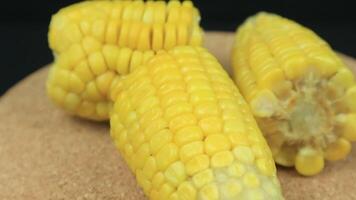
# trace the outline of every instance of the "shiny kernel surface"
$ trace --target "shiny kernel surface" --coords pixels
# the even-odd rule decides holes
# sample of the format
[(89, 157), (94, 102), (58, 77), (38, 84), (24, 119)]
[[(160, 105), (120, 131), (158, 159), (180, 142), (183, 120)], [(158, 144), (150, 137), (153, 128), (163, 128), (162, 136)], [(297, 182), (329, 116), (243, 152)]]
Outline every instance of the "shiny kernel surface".
[(196, 141), (198, 142), (193, 142), (182, 146), (180, 149), (180, 159), (185, 162), (187, 161), (194, 156), (199, 154), (203, 154), (204, 152), (204, 143), (201, 141)]
[(206, 135), (210, 134), (219, 133), (222, 129), (222, 119), (219, 117), (205, 117), (199, 121), (199, 125), (201, 129), (202, 129), (205, 134)]
[(182, 182), (178, 188), (177, 191), (179, 199), (185, 199), (187, 200), (192, 199), (196, 199), (197, 193), (197, 189), (193, 186), (191, 182)]
[(211, 166), (214, 168), (216, 168), (228, 166), (233, 162), (234, 158), (232, 153), (230, 152), (232, 151), (222, 151), (213, 155), (211, 159)]
[[(202, 48), (190, 47), (178, 47), (168, 51), (161, 51), (145, 64), (128, 75), (120, 81), (120, 87), (111, 117), (111, 125), (116, 128), (111, 133), (119, 149), (123, 149), (123, 156), (128, 162), (136, 176), (139, 184), (150, 199), (243, 199), (253, 195), (262, 196), (262, 199), (282, 199), (271, 154), (249, 111), (241, 95), (229, 95), (230, 101), (226, 101), (216, 95), (215, 91), (226, 91), (232, 94), (238, 94), (238, 90), (234, 87), (227, 74), (213, 57)], [(197, 87), (193, 90), (188, 90), (186, 86), (188, 80), (197, 83), (201, 80), (208, 81), (207, 85)], [(195, 69), (200, 71), (199, 76), (192, 75), (188, 68), (193, 61)], [(157, 99), (157, 101), (137, 101), (137, 95), (145, 93), (145, 99)], [(237, 112), (229, 112), (229, 118), (223, 118), (223, 113), (231, 108)], [(142, 139), (138, 141), (136, 133), (142, 133)], [(219, 80), (212, 78), (215, 73), (219, 74)], [(232, 122), (244, 125), (242, 129)], [(155, 92), (145, 92), (150, 87)], [(142, 105), (152, 109), (142, 109)], [(156, 83), (158, 76), (160, 84)], [(215, 108), (209, 111), (205, 108)], [(176, 75), (171, 75), (170, 70)], [(247, 114), (242, 117), (241, 113)], [(213, 87), (216, 82), (217, 86)]]
[(177, 186), (186, 179), (186, 175), (185, 168), (184, 164), (180, 161), (179, 161), (172, 163), (167, 169), (165, 172), (165, 176), (168, 182), (173, 185), (176, 186)]
[(255, 158), (255, 156), (251, 148), (250, 147), (242, 146), (238, 146), (240, 147), (236, 147), (233, 149), (233, 153), (236, 159), (241, 162), (246, 163), (253, 163)]
[(201, 129), (197, 126), (187, 126), (177, 131), (175, 137), (175, 142), (179, 145), (183, 145), (191, 142), (204, 140), (203, 139), (203, 133)]
[[(55, 55), (54, 61), (51, 72), (47, 82), (48, 95), (56, 105), (73, 114), (85, 118), (99, 121), (108, 120), (112, 101), (116, 100), (116, 90), (112, 90), (113, 80), (125, 76), (138, 68), (160, 50), (164, 49), (168, 50), (179, 45), (201, 46), (202, 42), (202, 31), (199, 26), (200, 17), (198, 11), (193, 5), (182, 2), (174, 1), (174, 3), (137, 1), (133, 2), (104, 0), (106, 1), (91, 1), (77, 3), (61, 9), (52, 17), (49, 28), (48, 38), (49, 46)], [(79, 105), (84, 102), (88, 102), (85, 106), (90, 111), (84, 111)], [(74, 101), (72, 97), (67, 98), (67, 93), (73, 93), (78, 98)], [(98, 109), (98, 104), (104, 105), (107, 110)]]
[(210, 161), (208, 156), (204, 154), (200, 154), (202, 155), (197, 155), (193, 157), (186, 163), (187, 173), (190, 175), (192, 175), (201, 171), (205, 169), (209, 168)]
[(200, 192), (200, 199), (205, 200), (217, 200), (219, 199), (219, 195), (218, 186), (217, 188), (216, 184), (212, 183), (213, 184), (209, 184), (203, 187)]
[(230, 142), (226, 136), (222, 134), (211, 134), (213, 135), (208, 135), (205, 140), (205, 150), (207, 154), (212, 155), (217, 152), (225, 150), (229, 150), (231, 146)]
[(232, 181), (231, 182), (227, 182), (222, 188), (222, 195), (226, 197), (227, 198), (231, 198), (229, 199), (235, 198), (242, 192), (242, 188), (241, 184), (237, 183), (239, 182)]
[(193, 181), (194, 185), (198, 188), (200, 188), (205, 185), (211, 183), (213, 180), (214, 182), (214, 175), (212, 170), (211, 169), (207, 169), (205, 170), (200, 172), (193, 176)]

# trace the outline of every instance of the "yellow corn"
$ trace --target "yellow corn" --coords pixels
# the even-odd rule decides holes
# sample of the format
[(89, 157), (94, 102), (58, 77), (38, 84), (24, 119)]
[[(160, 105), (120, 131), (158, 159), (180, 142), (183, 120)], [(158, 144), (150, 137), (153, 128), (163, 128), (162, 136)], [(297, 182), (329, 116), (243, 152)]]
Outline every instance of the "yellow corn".
[[(201, 48), (195, 47), (201, 44), (202, 32), (199, 26), (199, 13), (190, 2), (171, 1), (167, 4), (163, 2), (121, 1), (93, 1), (79, 3), (61, 10), (52, 18), (49, 35), (49, 42), (56, 58), (48, 77), (47, 88), (50, 98), (61, 107), (74, 114), (94, 120), (106, 120), (110, 115), (111, 133), (116, 145), (136, 177), (139, 184), (150, 199), (283, 199), (280, 188), (272, 155), (250, 112), (248, 107), (232, 82), (214, 57)], [(179, 47), (177, 45), (191, 45)]]
[(356, 86), (353, 75), (351, 72), (334, 52), (329, 45), (310, 30), (292, 21), (273, 14), (265, 13), (260, 13), (248, 19), (237, 31), (232, 59), (232, 64), (234, 71), (234, 78), (243, 95), (248, 102), (257, 121), (271, 148), (276, 162), (285, 166), (294, 166), (299, 173), (305, 175), (314, 175), (322, 171), (324, 164), (324, 160), (337, 160), (345, 158), (352, 148), (350, 142), (356, 140)]
[(113, 103), (109, 98), (109, 92), (111, 87), (121, 76), (129, 73), (153, 56), (158, 50), (171, 48), (178, 45), (186, 45), (199, 46), (202, 42), (202, 31), (199, 25), (199, 12), (190, 1), (171, 1), (167, 3), (160, 1), (85, 1), (62, 9), (52, 17), (48, 35), (50, 47), (53, 51), (55, 58), (47, 83), (48, 96), (58, 105), (68, 111), (79, 116), (95, 120), (107, 120)]
[(142, 66), (123, 78), (112, 88), (111, 97), (115, 102), (111, 116), (111, 135), (122, 155), (135, 175), (139, 184), (147, 195), (153, 200), (160, 199), (207, 199), (283, 199), (276, 175), (276, 170), (271, 153), (246, 103), (233, 83), (216, 59), (203, 48), (183, 46), (174, 48), (169, 51), (161, 51)]

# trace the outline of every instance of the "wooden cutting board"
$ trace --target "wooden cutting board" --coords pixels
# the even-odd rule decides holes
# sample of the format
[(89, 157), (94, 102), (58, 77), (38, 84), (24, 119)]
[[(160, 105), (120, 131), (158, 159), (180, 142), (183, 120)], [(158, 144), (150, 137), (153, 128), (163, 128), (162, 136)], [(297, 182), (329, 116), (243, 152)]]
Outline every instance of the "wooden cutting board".
[[(142, 192), (136, 184), (135, 180), (112, 143), (109, 134), (109, 125), (105, 123), (96, 123), (72, 117), (55, 107), (47, 98), (45, 92), (45, 81), (49, 67), (44, 67), (20, 82), (0, 98), (0, 199), (16, 200), (21, 199), (53, 199), (90, 200), (99, 199), (140, 200), (145, 198)], [(356, 199), (356, 150), (353, 150), (351, 155), (346, 160), (334, 163), (328, 163), (324, 171), (317, 176), (308, 178), (300, 176), (291, 169), (278, 167), (278, 175), (282, 184), (283, 192), (287, 200), (309, 200), (313, 199), (334, 200), (341, 200)], [(229, 60), (233, 37), (232, 33), (211, 32), (206, 34), (206, 46), (220, 61), (229, 71)], [(347, 64), (356, 72), (356, 60), (343, 56)]]

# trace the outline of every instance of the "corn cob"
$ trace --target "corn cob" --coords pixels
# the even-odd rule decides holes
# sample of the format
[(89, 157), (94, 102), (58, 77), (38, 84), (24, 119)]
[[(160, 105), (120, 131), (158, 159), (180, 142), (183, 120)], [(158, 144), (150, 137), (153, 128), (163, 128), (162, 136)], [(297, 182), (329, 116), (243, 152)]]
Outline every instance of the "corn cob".
[(175, 47), (169, 51), (161, 51), (145, 64), (119, 81), (112, 90), (111, 97), (115, 102), (110, 121), (111, 125), (111, 134), (117, 147), (135, 175), (139, 184), (150, 199), (203, 199), (282, 199), (281, 193), (271, 152), (258, 128), (246, 103), (231, 80), (215, 58), (201, 47)]
[(155, 2), (151, 1), (87, 1), (72, 5), (61, 10), (52, 17), (48, 35), (50, 48), (54, 51), (55, 61), (50, 71), (50, 75), (47, 82), (47, 89), (49, 97), (58, 105), (71, 113), (94, 120), (107, 120), (113, 103), (108, 97), (110, 88), (121, 76), (129, 73), (153, 56), (159, 49), (169, 49), (178, 45), (200, 45), (202, 41), (202, 31), (199, 25), (199, 12), (190, 1), (171, 1), (167, 3), (160, 1)]
[(294, 166), (301, 175), (314, 175), (322, 171), (325, 159), (331, 161), (342, 159), (347, 156), (351, 148), (350, 142), (356, 140), (356, 86), (353, 75), (327, 43), (310, 30), (292, 21), (273, 14), (265, 13), (260, 13), (248, 19), (237, 31), (232, 59), (232, 64), (234, 71), (234, 78), (243, 95), (249, 104), (256, 119), (271, 148), (276, 163), (285, 166)]

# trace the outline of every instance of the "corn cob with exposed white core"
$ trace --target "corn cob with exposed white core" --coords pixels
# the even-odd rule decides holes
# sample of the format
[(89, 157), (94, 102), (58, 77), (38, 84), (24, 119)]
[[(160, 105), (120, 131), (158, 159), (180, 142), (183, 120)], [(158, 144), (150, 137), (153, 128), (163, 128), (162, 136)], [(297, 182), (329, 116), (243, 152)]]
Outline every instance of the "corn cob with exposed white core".
[(236, 83), (250, 106), (255, 117), (271, 148), (276, 162), (284, 166), (294, 166), (301, 175), (315, 175), (324, 169), (324, 159), (331, 161), (342, 159), (348, 155), (351, 149), (351, 141), (356, 141), (356, 86), (353, 74), (333, 51), (330, 46), (312, 31), (292, 21), (273, 14), (265, 13), (260, 13), (248, 19), (243, 25), (239, 27), (236, 35), (232, 63)]

